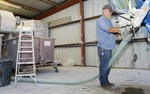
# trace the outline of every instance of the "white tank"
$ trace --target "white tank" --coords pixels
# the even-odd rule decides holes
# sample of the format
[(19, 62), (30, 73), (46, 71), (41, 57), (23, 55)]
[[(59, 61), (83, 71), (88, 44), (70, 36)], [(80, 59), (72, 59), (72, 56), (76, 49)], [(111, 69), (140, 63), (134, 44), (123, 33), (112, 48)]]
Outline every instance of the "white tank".
[(11, 33), (17, 31), (15, 30), (16, 26), (16, 19), (12, 12), (1, 10), (0, 11), (0, 33)]

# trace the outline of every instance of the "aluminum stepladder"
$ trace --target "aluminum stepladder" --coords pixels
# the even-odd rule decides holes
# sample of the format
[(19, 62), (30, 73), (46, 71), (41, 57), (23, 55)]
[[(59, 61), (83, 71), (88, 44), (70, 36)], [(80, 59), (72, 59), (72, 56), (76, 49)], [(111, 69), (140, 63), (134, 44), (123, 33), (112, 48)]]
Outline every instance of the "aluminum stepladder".
[(18, 47), (17, 54), (16, 63), (15, 78), (15, 87), (17, 83), (22, 77), (27, 77), (27, 76), (31, 78), (35, 83), (36, 85), (36, 70), (35, 61), (34, 46), (33, 31), (34, 30), (30, 27), (27, 27), (23, 26), (23, 22), (21, 22), (21, 26), (19, 32)]

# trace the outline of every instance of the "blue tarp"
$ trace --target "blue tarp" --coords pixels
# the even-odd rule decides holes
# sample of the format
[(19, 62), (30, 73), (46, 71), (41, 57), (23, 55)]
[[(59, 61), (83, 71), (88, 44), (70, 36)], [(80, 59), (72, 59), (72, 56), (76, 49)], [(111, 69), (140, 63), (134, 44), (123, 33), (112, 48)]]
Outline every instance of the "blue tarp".
[[(150, 33), (150, 10), (143, 21), (144, 24), (146, 24), (146, 27), (149, 33)], [(137, 7), (138, 9), (141, 8), (141, 7), (146, 0), (142, 0), (137, 0)], [(150, 3), (147, 5), (150, 6)], [(150, 0), (148, 0), (146, 1), (150, 1)]]
[[(149, 11), (143, 22), (143, 23), (147, 23), (150, 22), (150, 11)], [(141, 7), (143, 4), (145, 0), (137, 0), (137, 7), (138, 9), (141, 8)], [(149, 5), (150, 7), (150, 2)], [(149, 0), (149, 1), (150, 1), (150, 0)]]

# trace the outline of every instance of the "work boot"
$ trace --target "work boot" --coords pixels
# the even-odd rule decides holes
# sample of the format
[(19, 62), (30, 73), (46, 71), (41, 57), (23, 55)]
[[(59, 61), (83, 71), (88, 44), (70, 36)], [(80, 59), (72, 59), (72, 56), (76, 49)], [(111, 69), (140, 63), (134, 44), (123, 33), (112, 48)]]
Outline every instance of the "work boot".
[(100, 86), (104, 89), (107, 90), (112, 90), (112, 89), (115, 85), (113, 83), (109, 83), (105, 85)]
[(113, 83), (109, 83), (109, 85), (114, 86), (116, 85)]

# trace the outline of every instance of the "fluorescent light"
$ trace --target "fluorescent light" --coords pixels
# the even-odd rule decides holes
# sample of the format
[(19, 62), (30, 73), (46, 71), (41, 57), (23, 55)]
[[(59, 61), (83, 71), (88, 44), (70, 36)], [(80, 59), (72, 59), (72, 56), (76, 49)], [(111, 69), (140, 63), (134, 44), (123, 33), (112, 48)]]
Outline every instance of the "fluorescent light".
[(21, 7), (17, 5), (10, 3), (6, 1), (0, 1), (1, 4), (3, 4), (16, 8), (20, 9)]

